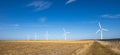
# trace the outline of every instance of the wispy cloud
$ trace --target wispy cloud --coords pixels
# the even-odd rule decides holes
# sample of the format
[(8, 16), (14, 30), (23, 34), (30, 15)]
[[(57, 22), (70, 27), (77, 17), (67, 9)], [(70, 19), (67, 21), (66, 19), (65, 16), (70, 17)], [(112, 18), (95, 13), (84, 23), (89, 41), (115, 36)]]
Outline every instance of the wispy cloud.
[(75, 2), (77, 0), (69, 0), (64, 4), (69, 4)]
[(13, 29), (19, 29), (20, 27), (20, 25), (18, 24), (0, 24), (1, 28), (0, 26), (0, 30)]
[(110, 15), (112, 14), (105, 14), (100, 16), (103, 18), (107, 18), (114, 19), (120, 18), (120, 14)]
[(49, 25), (43, 24), (45, 25), (35, 24), (26, 25), (29, 27), (35, 27), (33, 28), (38, 27), (47, 27)]
[(35, 1), (30, 3), (26, 6), (30, 7), (34, 7), (35, 9), (35, 11), (39, 11), (47, 9), (51, 7), (52, 3), (53, 2), (47, 1)]
[(11, 26), (15, 27), (19, 27), (21, 25), (17, 24), (12, 24)]
[(42, 17), (38, 20), (42, 23), (45, 23), (47, 19), (46, 17)]

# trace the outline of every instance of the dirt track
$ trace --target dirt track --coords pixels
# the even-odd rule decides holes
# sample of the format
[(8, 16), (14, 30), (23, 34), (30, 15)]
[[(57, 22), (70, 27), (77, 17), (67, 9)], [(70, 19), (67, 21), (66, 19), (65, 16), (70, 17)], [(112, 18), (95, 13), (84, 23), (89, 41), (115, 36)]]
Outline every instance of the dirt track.
[(94, 42), (89, 48), (87, 52), (86, 50), (86, 55), (120, 55), (116, 53), (109, 48), (104, 46), (97, 42)]
[(83, 52), (80, 51), (79, 50), (79, 49), (75, 51), (78, 51), (80, 52), (75, 52), (75, 53), (71, 55), (120, 55), (119, 53), (117, 53), (110, 48), (101, 44), (99, 41), (93, 41), (95, 42), (91, 43), (91, 45), (85, 47), (82, 51)]

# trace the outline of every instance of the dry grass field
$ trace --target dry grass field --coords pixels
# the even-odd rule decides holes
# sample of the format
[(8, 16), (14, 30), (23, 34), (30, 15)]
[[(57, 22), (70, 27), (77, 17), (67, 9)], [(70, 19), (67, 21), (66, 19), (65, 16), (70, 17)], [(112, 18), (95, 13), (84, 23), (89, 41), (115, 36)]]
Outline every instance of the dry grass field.
[(85, 48), (85, 45), (89, 45), (92, 41), (0, 41), (0, 55), (70, 55), (75, 51), (78, 49), (82, 49)]
[[(112, 48), (116, 48), (115, 47), (120, 49), (120, 44), (116, 43), (118, 42), (101, 41), (86, 40), (80, 41), (61, 41), (63, 40), (59, 41), (54, 41), (50, 40), (52, 41), (0, 41), (0, 55), (120, 55), (118, 51), (117, 53), (114, 49), (113, 51)], [(108, 46), (108, 43), (112, 43), (110, 44)]]
[(98, 42), (107, 47), (111, 49), (117, 53), (119, 53), (120, 55), (120, 41), (116, 40), (112, 41), (98, 41)]

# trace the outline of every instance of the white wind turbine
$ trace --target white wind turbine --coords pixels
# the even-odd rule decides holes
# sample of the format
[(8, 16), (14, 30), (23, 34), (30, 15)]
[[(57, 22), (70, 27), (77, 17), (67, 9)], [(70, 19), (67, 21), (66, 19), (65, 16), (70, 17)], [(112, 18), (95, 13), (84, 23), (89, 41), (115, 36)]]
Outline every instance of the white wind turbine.
[(46, 40), (48, 40), (48, 31), (46, 31), (45, 38), (46, 36)]
[(65, 32), (67, 31), (63, 28), (65, 40), (67, 40), (67, 34), (71, 33), (69, 32)]
[(101, 24), (100, 23), (99, 21), (98, 26), (99, 24), (99, 28), (96, 33), (100, 32), (101, 41), (103, 38), (103, 31), (109, 31), (106, 29), (102, 28)]

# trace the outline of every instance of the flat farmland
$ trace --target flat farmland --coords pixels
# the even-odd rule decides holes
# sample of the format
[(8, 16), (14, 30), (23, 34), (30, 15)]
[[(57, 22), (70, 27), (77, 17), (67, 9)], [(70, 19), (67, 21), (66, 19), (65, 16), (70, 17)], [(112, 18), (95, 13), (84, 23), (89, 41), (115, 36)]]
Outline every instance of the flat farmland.
[(80, 53), (78, 54), (82, 54), (80, 52), (81, 50), (81, 52), (89, 46), (93, 41), (89, 40), (84, 40), (86, 41), (0, 41), (0, 55), (73, 55), (77, 53), (78, 52)]
[(0, 41), (0, 55), (120, 55), (120, 41), (102, 41), (88, 40), (72, 41), (56, 40), (46, 41), (43, 40), (39, 41), (31, 41), (33, 40), (29, 41), (22, 40), (20, 41)]

